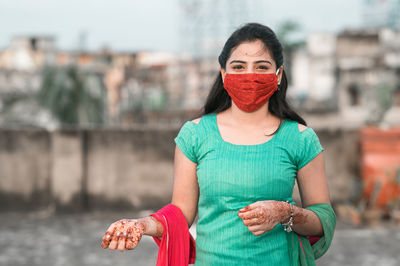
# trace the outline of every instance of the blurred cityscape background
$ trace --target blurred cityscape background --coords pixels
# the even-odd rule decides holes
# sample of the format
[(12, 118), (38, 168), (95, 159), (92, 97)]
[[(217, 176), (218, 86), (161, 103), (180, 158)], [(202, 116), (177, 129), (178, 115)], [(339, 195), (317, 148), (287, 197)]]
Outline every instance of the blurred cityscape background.
[[(270, 26), (284, 45), (284, 66), (289, 78), (288, 100), (317, 133), (325, 150), (326, 170), (331, 199), (339, 220), (337, 236), (331, 248), (318, 265), (400, 265), (398, 244), (400, 219), (400, 0), (306, 1), (219, 0), (115, 1), (18, 1), (0, 0), (0, 222), (0, 265), (92, 265), (129, 264), (133, 258), (138, 265), (155, 265), (157, 249), (151, 239), (144, 240), (140, 250), (121, 255), (100, 249), (100, 238), (111, 222), (124, 218), (137, 218), (155, 211), (170, 202), (172, 194), (174, 138), (183, 122), (195, 117), (204, 103), (213, 82), (219, 73), (218, 56), (226, 40), (235, 29), (247, 22), (257, 22)], [(297, 203), (301, 204), (297, 187), (293, 195)]]

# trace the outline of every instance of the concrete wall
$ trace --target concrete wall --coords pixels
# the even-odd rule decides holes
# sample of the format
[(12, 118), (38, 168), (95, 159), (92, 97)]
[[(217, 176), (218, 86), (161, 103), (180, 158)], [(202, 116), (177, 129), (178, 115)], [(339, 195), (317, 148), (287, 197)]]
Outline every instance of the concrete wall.
[[(156, 209), (171, 201), (173, 180), (173, 168), (174, 138), (179, 130), (175, 129), (123, 129), (60, 130), (52, 132), (32, 129), (0, 129), (0, 210), (18, 210), (54, 207), (58, 210), (79, 210), (111, 208), (116, 209)], [(338, 202), (356, 199), (358, 191), (358, 170), (357, 131), (341, 130), (330, 131), (325, 129), (316, 131), (325, 150), (327, 176), (332, 200)], [(297, 192), (294, 198), (298, 198)]]
[(32, 208), (49, 204), (51, 200), (51, 162), (52, 164), (50, 135), (48, 132), (39, 130), (11, 130), (0, 130), (0, 209), (25, 208)]

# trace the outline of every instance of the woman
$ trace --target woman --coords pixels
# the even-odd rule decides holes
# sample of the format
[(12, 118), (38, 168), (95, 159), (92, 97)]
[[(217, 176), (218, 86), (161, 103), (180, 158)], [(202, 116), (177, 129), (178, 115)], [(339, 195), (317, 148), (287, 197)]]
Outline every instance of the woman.
[[(190, 228), (198, 211), (195, 265), (276, 265), (313, 264), (318, 255), (310, 256), (311, 245), (305, 242), (305, 236), (323, 237), (324, 250), (318, 250), (320, 257), (329, 246), (336, 220), (330, 204), (325, 174), (323, 149), (313, 129), (306, 126), (306, 122), (290, 108), (286, 100), (287, 82), (283, 66), (282, 46), (271, 29), (261, 24), (249, 23), (235, 31), (226, 42), (219, 58), (220, 72), (210, 92), (200, 117), (184, 124), (175, 139), (176, 145), (174, 163), (174, 182), (172, 204), (180, 208)], [(112, 224), (103, 239), (103, 247), (122, 250), (135, 248), (143, 234), (161, 238), (165, 230), (160, 221), (150, 216), (136, 220), (121, 220)], [(303, 208), (294, 205), (291, 194), (297, 177)]]

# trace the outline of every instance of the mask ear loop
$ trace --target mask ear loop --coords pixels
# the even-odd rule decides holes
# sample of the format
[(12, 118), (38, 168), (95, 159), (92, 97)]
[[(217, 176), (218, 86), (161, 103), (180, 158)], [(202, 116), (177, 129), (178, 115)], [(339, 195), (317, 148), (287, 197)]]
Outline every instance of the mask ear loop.
[[(280, 71), (280, 67), (279, 67), (276, 72), (276, 73), (277, 78)], [(280, 83), (278, 83), (278, 87), (277, 90), (280, 90)]]

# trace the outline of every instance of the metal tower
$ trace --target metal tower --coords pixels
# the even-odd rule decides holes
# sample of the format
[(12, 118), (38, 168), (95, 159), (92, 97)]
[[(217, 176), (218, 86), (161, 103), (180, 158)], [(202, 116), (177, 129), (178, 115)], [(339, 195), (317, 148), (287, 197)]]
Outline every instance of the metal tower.
[[(242, 24), (254, 21), (254, 12), (262, 9), (262, 1), (257, 1), (257, 5), (254, 5), (255, 0), (180, 0), (179, 2), (181, 13), (180, 33), (181, 39), (181, 51), (188, 53), (197, 58), (212, 57), (218, 55), (225, 41), (232, 32)], [(253, 5), (256, 9), (252, 10)]]
[(364, 0), (363, 5), (363, 22), (366, 27), (374, 28), (381, 27), (390, 27), (396, 30), (400, 29), (400, 0)]

